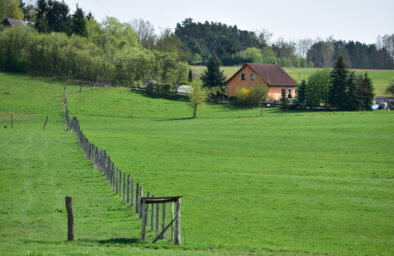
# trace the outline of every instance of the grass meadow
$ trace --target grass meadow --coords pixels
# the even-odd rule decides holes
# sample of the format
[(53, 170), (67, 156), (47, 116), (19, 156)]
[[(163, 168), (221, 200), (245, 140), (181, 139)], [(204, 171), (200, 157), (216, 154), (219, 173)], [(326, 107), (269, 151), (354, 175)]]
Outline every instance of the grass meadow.
[[(386, 111), (357, 112), (284, 112), (278, 109), (265, 109), (262, 118), (258, 108), (243, 109), (210, 103), (199, 110), (198, 119), (190, 119), (192, 111), (184, 102), (148, 97), (131, 92), (125, 88), (99, 88), (83, 87), (79, 94), (79, 85), (44, 78), (0, 73), (0, 123), (1, 127), (0, 140), (0, 255), (263, 255), (394, 255), (394, 164), (392, 146), (394, 142), (394, 113)], [(134, 212), (114, 194), (101, 173), (93, 169), (92, 163), (85, 159), (73, 133), (66, 130), (63, 114), (62, 95), (65, 84), (67, 88), (70, 114), (78, 117), (83, 131), (96, 146), (106, 149), (117, 166), (143, 184), (145, 194), (148, 190), (156, 196), (183, 195), (182, 208), (182, 246), (176, 246), (165, 240), (153, 245), (153, 233), (147, 232), (147, 243), (139, 242), (140, 222)], [(64, 201), (66, 195), (73, 196), (76, 242), (66, 242), (66, 215)], [(14, 129), (9, 129), (9, 117), (12, 112), (15, 117)], [(41, 130), (47, 114), (49, 118), (46, 131)]]
[[(364, 74), (366, 71), (372, 80), (375, 88), (375, 92), (376, 96), (388, 96), (385, 91), (390, 84), (390, 83), (394, 78), (394, 70), (371, 70), (353, 69), (357, 74)], [(314, 72), (318, 70), (322, 70), (322, 68), (283, 68), (294, 80), (298, 82), (302, 80), (307, 80), (310, 75)], [(228, 79), (237, 72), (240, 68), (240, 66), (224, 66), (220, 68), (223, 70), (226, 77)], [(205, 70), (205, 66), (191, 66), (192, 72), (193, 70), (193, 75), (195, 79), (199, 79), (200, 74)]]

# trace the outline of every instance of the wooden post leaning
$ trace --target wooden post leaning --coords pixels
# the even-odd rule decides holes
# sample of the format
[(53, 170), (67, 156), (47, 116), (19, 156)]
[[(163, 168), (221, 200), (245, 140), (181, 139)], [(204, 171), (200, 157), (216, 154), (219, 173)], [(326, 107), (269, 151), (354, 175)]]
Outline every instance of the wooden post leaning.
[(68, 196), (66, 196), (65, 199), (66, 208), (68, 217), (68, 241), (73, 241), (74, 239), (74, 220), (72, 202), (72, 198)]

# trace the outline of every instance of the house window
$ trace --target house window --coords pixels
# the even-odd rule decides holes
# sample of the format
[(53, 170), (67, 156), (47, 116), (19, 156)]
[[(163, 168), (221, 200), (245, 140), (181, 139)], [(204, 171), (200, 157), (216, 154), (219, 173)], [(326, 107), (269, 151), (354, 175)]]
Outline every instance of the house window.
[(246, 75), (243, 73), (241, 75), (241, 80), (245, 80)]
[(250, 74), (250, 80), (254, 80), (255, 77), (254, 74)]
[(291, 89), (288, 89), (288, 94), (291, 94)]
[(286, 89), (284, 88), (281, 89), (281, 94), (282, 96), (286, 96)]

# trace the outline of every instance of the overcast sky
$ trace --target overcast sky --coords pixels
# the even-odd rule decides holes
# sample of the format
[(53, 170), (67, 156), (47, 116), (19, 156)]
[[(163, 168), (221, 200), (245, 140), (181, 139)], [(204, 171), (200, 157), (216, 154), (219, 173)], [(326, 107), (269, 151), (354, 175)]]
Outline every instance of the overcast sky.
[(273, 34), (273, 40), (282, 37), (286, 40), (296, 40), (300, 38), (314, 38), (319, 37), (324, 39), (332, 35), (336, 39), (355, 40), (367, 43), (375, 43), (378, 35), (390, 34), (394, 33), (394, 0), (292, 0), (237, 0), (149, 0), (64, 0), (74, 11), (76, 3), (86, 11), (91, 11), (95, 18), (100, 21), (106, 16), (114, 16), (124, 23), (140, 18), (151, 22), (155, 27), (157, 32), (166, 27), (174, 29), (177, 24), (189, 17), (198, 22), (211, 21), (220, 22), (230, 25), (237, 25), (239, 29), (253, 31), (265, 28)]

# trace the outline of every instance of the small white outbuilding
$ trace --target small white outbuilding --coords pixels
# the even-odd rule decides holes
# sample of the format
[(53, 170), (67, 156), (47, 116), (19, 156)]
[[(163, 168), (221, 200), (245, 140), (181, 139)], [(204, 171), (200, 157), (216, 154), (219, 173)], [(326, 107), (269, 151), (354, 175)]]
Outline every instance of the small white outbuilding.
[(182, 93), (189, 94), (193, 92), (193, 87), (190, 85), (180, 85), (177, 90), (178, 93)]

